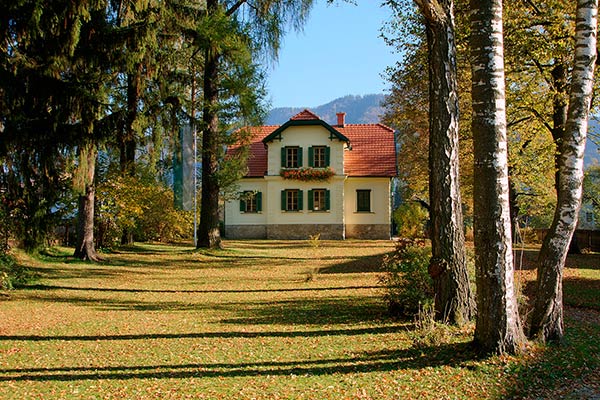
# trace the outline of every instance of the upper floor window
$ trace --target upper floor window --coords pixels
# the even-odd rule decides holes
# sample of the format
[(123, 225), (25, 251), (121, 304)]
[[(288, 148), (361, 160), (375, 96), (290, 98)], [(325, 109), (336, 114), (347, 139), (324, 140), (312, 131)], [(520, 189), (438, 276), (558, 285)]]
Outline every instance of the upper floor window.
[(330, 148), (327, 146), (314, 146), (309, 148), (309, 166), (317, 168), (324, 168), (330, 165)]
[(260, 192), (244, 191), (240, 199), (240, 211), (247, 213), (254, 213), (262, 211), (262, 193)]
[(281, 164), (282, 168), (300, 168), (302, 165), (302, 148), (295, 146), (293, 147), (283, 147), (281, 153)]
[(357, 212), (371, 212), (371, 190), (358, 190), (356, 191), (357, 195)]

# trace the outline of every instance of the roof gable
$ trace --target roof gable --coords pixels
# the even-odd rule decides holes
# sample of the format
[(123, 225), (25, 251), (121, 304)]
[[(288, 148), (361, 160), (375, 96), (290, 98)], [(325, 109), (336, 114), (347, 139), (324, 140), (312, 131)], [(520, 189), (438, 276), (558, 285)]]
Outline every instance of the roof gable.
[(282, 132), (292, 126), (322, 126), (330, 132), (330, 139), (337, 139), (344, 142), (348, 142), (350, 141), (347, 137), (327, 123), (319, 118), (317, 115), (306, 109), (291, 118), (290, 120), (276, 129), (262, 140), (265, 144), (276, 139), (281, 139)]

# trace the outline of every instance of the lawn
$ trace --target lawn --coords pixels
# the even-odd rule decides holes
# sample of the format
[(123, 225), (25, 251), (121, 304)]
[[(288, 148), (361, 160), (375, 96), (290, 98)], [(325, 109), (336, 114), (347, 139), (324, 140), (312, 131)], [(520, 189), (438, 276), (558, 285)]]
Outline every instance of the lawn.
[[(447, 331), (441, 343), (428, 347), (414, 345), (413, 323), (388, 318), (379, 281), (381, 258), (393, 248), (388, 241), (322, 241), (317, 248), (307, 241), (225, 241), (225, 251), (194, 251), (191, 247), (138, 244), (104, 256), (105, 264), (88, 264), (71, 259), (71, 249), (55, 248), (36, 258), (19, 254), (19, 261), (40, 277), (36, 284), (0, 295), (0, 399), (185, 399), (446, 399), (553, 398), (558, 395), (571, 399), (600, 398), (600, 256), (591, 254), (570, 260), (565, 275), (565, 292), (567, 341), (562, 347), (531, 345), (527, 353), (518, 357), (478, 357), (469, 344), (473, 328)], [(535, 275), (527, 267), (534, 254), (526, 253), (518, 277), (527, 285)]]

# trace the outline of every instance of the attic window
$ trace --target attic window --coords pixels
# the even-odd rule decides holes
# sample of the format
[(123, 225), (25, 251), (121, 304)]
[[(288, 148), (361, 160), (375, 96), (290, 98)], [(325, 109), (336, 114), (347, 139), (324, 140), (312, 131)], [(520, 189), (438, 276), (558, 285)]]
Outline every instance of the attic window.
[(296, 147), (283, 147), (281, 156), (282, 158), (282, 168), (299, 168), (302, 164), (302, 148), (294, 146)]

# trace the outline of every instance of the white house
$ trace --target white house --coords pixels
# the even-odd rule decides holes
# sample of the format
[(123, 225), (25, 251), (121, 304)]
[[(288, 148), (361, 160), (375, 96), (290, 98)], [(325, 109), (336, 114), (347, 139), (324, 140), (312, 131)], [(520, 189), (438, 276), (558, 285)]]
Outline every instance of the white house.
[(253, 128), (249, 154), (247, 175), (239, 182), (240, 199), (225, 202), (224, 221), (224, 236), (228, 238), (307, 239), (309, 235), (320, 233), (322, 239), (362, 238), (367, 239), (389, 239), (391, 228), (391, 180), (396, 174), (396, 155), (393, 129), (381, 124), (344, 124), (345, 113), (338, 113), (337, 125), (329, 125), (307, 109), (280, 126), (265, 126)]

